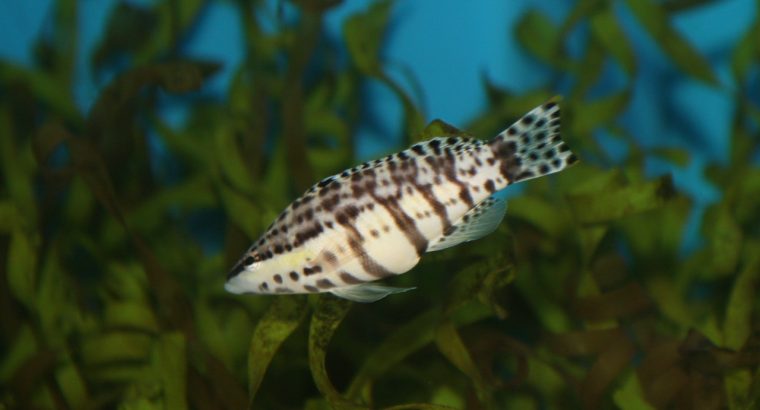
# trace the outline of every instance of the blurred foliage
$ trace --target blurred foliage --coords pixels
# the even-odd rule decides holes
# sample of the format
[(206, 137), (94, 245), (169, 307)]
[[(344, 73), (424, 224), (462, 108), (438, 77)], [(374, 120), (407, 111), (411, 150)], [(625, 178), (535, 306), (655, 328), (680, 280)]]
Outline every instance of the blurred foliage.
[[(347, 20), (339, 44), (325, 36), (323, 15), (340, 0), (291, 0), (299, 18), (280, 22), (274, 33), (263, 29), (255, 10), (263, 5), (257, 0), (235, 0), (247, 47), (224, 101), (209, 99), (197, 90), (219, 69), (218, 63), (184, 58), (181, 49), (208, 2), (162, 0), (147, 9), (125, 2), (116, 7), (89, 61), (92, 73), (106, 83), (88, 115), (80, 114), (72, 99), (79, 8), (76, 0), (58, 0), (54, 7), (54, 29), (35, 46), (36, 66), (31, 69), (0, 61), (0, 267), (0, 347), (0, 408), (39, 409), (260, 409), (303, 408), (473, 409), (536, 408), (757, 408), (760, 404), (760, 171), (751, 161), (758, 148), (759, 109), (747, 83), (760, 58), (760, 17), (731, 52), (735, 103), (729, 162), (709, 168), (709, 178), (722, 189), (722, 200), (710, 207), (701, 226), (706, 245), (688, 256), (679, 252), (691, 201), (676, 191), (668, 175), (650, 181), (642, 174), (645, 159), (655, 157), (684, 164), (690, 153), (677, 149), (643, 149), (615, 120), (629, 105), (631, 86), (591, 99), (604, 65), (616, 63), (632, 82), (641, 65), (613, 7), (626, 7), (683, 74), (714, 87), (722, 87), (707, 62), (672, 25), (672, 16), (704, 5), (708, 1), (598, 0), (579, 0), (565, 20), (557, 22), (537, 9), (523, 15), (514, 33), (529, 54), (555, 71), (555, 81), (531, 93), (516, 95), (486, 82), (490, 105), (467, 129), (473, 135), (488, 137), (555, 93), (561, 82), (572, 85), (564, 100), (563, 134), (584, 161), (566, 172), (529, 182), (523, 195), (511, 201), (505, 224), (488, 239), (426, 256), (415, 270), (390, 282), (418, 289), (363, 306), (329, 296), (236, 297), (223, 292), (224, 274), (238, 256), (286, 204), (316, 180), (354, 165), (354, 136), (370, 103), (362, 97), (362, 84), (371, 79), (390, 88), (404, 107), (405, 142), (461, 132), (438, 120), (423, 131), (424, 117), (406, 91), (384, 71), (382, 45), (393, 2), (383, 0)], [(624, 163), (613, 163), (590, 135), (604, 129), (629, 148)], [(190, 110), (187, 123), (173, 128), (160, 116), (162, 107), (178, 103)], [(584, 32), (585, 46), (578, 57), (566, 52), (566, 37), (577, 30)]]

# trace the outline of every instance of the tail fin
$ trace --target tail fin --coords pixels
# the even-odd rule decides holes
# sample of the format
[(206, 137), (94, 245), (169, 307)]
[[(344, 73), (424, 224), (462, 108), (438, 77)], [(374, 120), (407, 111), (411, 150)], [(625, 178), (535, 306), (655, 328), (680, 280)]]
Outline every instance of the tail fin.
[(489, 143), (497, 158), (501, 160), (501, 173), (508, 178), (510, 184), (557, 172), (578, 161), (576, 155), (571, 152), (569, 148), (560, 137), (560, 108), (555, 97), (542, 105), (535, 108), (494, 138)]

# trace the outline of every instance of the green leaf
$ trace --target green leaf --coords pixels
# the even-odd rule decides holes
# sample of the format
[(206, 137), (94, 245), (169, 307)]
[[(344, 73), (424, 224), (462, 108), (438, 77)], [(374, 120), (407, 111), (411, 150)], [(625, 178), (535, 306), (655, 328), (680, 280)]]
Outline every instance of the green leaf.
[[(641, 257), (649, 257), (654, 258), (661, 257), (671, 260), (675, 260), (674, 254), (679, 251), (683, 240), (683, 230), (686, 225), (692, 204), (688, 198), (681, 196), (676, 196), (668, 200), (663, 200), (660, 208), (636, 214), (630, 214), (614, 223), (623, 229), (632, 251)], [(666, 267), (662, 263), (651, 267), (656, 270), (657, 266)], [(691, 271), (687, 275), (691, 275), (695, 272)]]
[(317, 388), (334, 409), (361, 409), (365, 408), (343, 397), (335, 388), (331, 382), (325, 366), (325, 360), (327, 347), (335, 331), (351, 307), (352, 302), (329, 295), (320, 295), (315, 311), (312, 316), (310, 325), (308, 346), (309, 354), (309, 365)]
[(154, 313), (150, 306), (132, 301), (122, 301), (117, 300), (107, 303), (104, 314), (104, 324), (106, 328), (117, 329), (128, 329), (139, 330), (153, 333), (159, 331), (159, 326)]
[(491, 401), (490, 392), (479, 370), (473, 361), (471, 356), (459, 335), (454, 325), (449, 321), (445, 321), (438, 326), (436, 332), (435, 341), (440, 352), (455, 366), (470, 379), (473, 384), (481, 403), (488, 407)]
[(259, 321), (252, 336), (248, 354), (248, 379), (250, 408), (253, 408), (254, 400), (267, 369), (272, 359), (281, 345), (298, 326), (308, 310), (305, 297), (275, 297), (266, 313)]
[(627, 74), (631, 77), (635, 76), (636, 66), (635, 56), (628, 40), (621, 28), (620, 24), (616, 16), (611, 7), (607, 7), (601, 11), (594, 14), (590, 19), (592, 32), (596, 40), (600, 42), (608, 53), (616, 60)]
[(540, 229), (544, 232), (553, 237), (560, 235), (562, 231), (566, 229), (571, 221), (564, 213), (558, 211), (555, 204), (546, 199), (535, 196), (523, 195), (509, 200), (508, 211), (508, 217), (520, 219), (525, 221)]
[(157, 84), (167, 91), (173, 93), (182, 93), (199, 90), (203, 85), (206, 79), (214, 74), (221, 68), (221, 64), (209, 61), (178, 61), (167, 63), (154, 66), (151, 70), (156, 77)]
[(223, 185), (218, 187), (222, 205), (232, 221), (236, 223), (238, 227), (242, 229), (249, 238), (256, 238), (260, 233), (262, 222), (260, 209), (249, 199), (234, 190)]
[(507, 314), (505, 308), (498, 302), (496, 294), (506, 286), (512, 283), (515, 277), (514, 265), (504, 253), (493, 255), (484, 255), (479, 258), (483, 262), (473, 263), (458, 272), (449, 285), (451, 290), (444, 301), (444, 314), (450, 316), (473, 301), (479, 301), (491, 308), (496, 315), (503, 319)]
[(635, 372), (628, 372), (627, 376), (621, 386), (613, 392), (613, 398), (615, 405), (622, 410), (654, 410), (654, 408), (645, 400), (643, 392), (639, 383), (639, 379)]
[[(622, 188), (626, 185), (627, 179), (620, 169), (615, 168), (608, 170), (602, 170), (596, 167), (588, 166), (585, 164), (580, 164), (572, 168), (574, 173), (572, 180), (573, 184), (567, 187), (567, 195), (588, 194), (592, 194), (609, 190)], [(560, 172), (560, 176), (564, 175)]]
[(736, 279), (727, 302), (724, 326), (724, 345), (729, 348), (737, 350), (744, 345), (753, 330), (752, 317), (755, 309), (760, 281), (760, 243), (752, 241), (745, 244), (743, 251), (743, 268)]
[(649, 150), (650, 153), (658, 157), (668, 161), (675, 165), (682, 167), (687, 167), (691, 158), (690, 152), (684, 149), (677, 148), (657, 147)]
[(384, 73), (382, 73), (377, 77), (388, 86), (400, 100), (404, 109), (405, 135), (405, 145), (409, 145), (408, 136), (419, 131), (423, 128), (425, 121), (423, 116), (405, 90), (391, 77)]
[(530, 307), (530, 311), (536, 315), (538, 321), (543, 329), (553, 332), (560, 332), (571, 328), (571, 320), (570, 316), (564, 307), (560, 305), (550, 292), (547, 292), (546, 285), (543, 281), (532, 272), (521, 272), (521, 266), (518, 264), (518, 271), (517, 275), (516, 286)]
[(180, 34), (186, 33), (197, 19), (206, 3), (204, 0), (186, 0), (184, 1), (171, 1), (158, 3), (154, 8), (153, 14), (158, 17), (157, 28), (153, 34), (136, 55), (134, 65), (139, 66), (156, 60), (157, 56), (167, 50), (173, 50), (180, 45)]
[(46, 72), (34, 70), (27, 70), (7, 62), (3, 61), (0, 64), (0, 83), (5, 84), (23, 84), (30, 88), (33, 94), (38, 100), (75, 125), (80, 125), (83, 121), (82, 116), (75, 104), (73, 99), (65, 84), (61, 84), (58, 80)]
[(156, 116), (151, 116), (151, 125), (155, 128), (156, 132), (166, 144), (169, 151), (170, 151), (179, 158), (192, 163), (204, 169), (211, 169), (214, 158), (207, 153), (213, 152), (214, 148), (212, 144), (213, 140), (209, 139), (192, 138), (192, 135), (184, 135), (173, 130), (161, 119)]
[(82, 374), (75, 360), (71, 354), (65, 353), (60, 367), (57, 369), (55, 378), (57, 383), (60, 387), (62, 394), (65, 398), (66, 402), (70, 408), (82, 408), (87, 406), (93, 399), (88, 392), (87, 384), (82, 376)]
[(756, 211), (758, 203), (757, 198), (760, 198), (760, 169), (747, 169), (741, 178), (733, 180), (740, 181), (737, 190), (736, 199), (734, 205), (735, 212), (734, 213), (736, 221), (741, 225), (752, 224), (758, 215)]
[[(346, 397), (350, 399), (357, 399), (362, 391), (366, 388), (375, 380), (399, 364), (407, 357), (435, 340), (436, 326), (443, 314), (443, 310), (438, 307), (427, 310), (397, 328), (390, 334), (366, 357), (347, 390)], [(489, 311), (479, 310), (473, 315), (462, 316), (456, 315), (450, 316), (454, 323), (459, 326), (476, 322), (493, 314)]]
[(247, 167), (244, 163), (241, 154), (241, 149), (237, 142), (237, 139), (233, 129), (226, 127), (219, 127), (215, 135), (217, 162), (222, 169), (222, 173), (236, 190), (245, 193), (253, 193), (253, 189), (255, 185)]
[(308, 152), (309, 161), (314, 167), (315, 175), (326, 175), (337, 172), (353, 160), (353, 143), (351, 139), (349, 125), (331, 106), (327, 106), (327, 89), (320, 89), (311, 94), (305, 108), (306, 112), (306, 132), (313, 137), (316, 143)]
[(545, 14), (536, 10), (531, 10), (524, 14), (517, 24), (515, 33), (520, 44), (524, 47), (532, 54), (544, 62), (560, 68), (569, 66), (561, 52), (561, 40), (560, 31), (556, 24)]
[(603, 0), (580, 0), (575, 3), (562, 24), (562, 27), (560, 33), (562, 38), (566, 38), (576, 26), (584, 20), (593, 17), (600, 9), (604, 9), (607, 4), (607, 2)]
[(728, 204), (724, 202), (711, 209), (706, 213), (703, 225), (703, 235), (709, 242), (709, 267), (710, 275), (721, 276), (732, 274), (734, 272), (739, 260), (743, 235), (740, 227), (737, 223)]
[(80, 347), (81, 356), (84, 364), (92, 366), (112, 364), (120, 362), (137, 361), (145, 361), (150, 355), (152, 342), (150, 336), (143, 333), (122, 331), (111, 332), (96, 334), (84, 339)]
[(11, 292), (15, 298), (31, 311), (36, 311), (37, 301), (37, 249), (31, 237), (20, 229), (16, 229), (11, 237), (6, 268), (8, 285)]
[(714, 73), (708, 63), (677, 31), (673, 29), (670, 23), (670, 18), (662, 6), (658, 5), (652, 0), (626, 0), (627, 5), (639, 22), (678, 67), (687, 73), (713, 86), (719, 85)]
[(448, 386), (441, 386), (433, 392), (431, 402), (440, 405), (448, 405), (455, 409), (465, 408), (465, 399), (463, 395)]
[(133, 363), (125, 363), (109, 366), (100, 366), (93, 368), (84, 367), (88, 380), (94, 383), (101, 383), (121, 385), (127, 386), (144, 377), (148, 368), (142, 363), (137, 364)]
[[(283, 209), (289, 201), (293, 199), (290, 188), (292, 179), (290, 176), (289, 162), (287, 158), (287, 145), (281, 140), (276, 143), (274, 152), (270, 159), (271, 163), (268, 168), (264, 183), (268, 200), (267, 202), (271, 204), (273, 208)], [(273, 214), (272, 219), (277, 216)]]
[(587, 94), (592, 87), (599, 82), (605, 62), (606, 56), (605, 51), (601, 44), (597, 41), (590, 41), (585, 51), (583, 58), (576, 64), (574, 69), (577, 73), (577, 79), (568, 97), (571, 101), (580, 99)]
[(43, 386), (47, 380), (52, 377), (57, 366), (58, 359), (56, 351), (49, 349), (43, 349), (36, 352), (15, 369), (15, 371), (7, 385), (10, 392), (15, 396), (11, 401), (16, 401), (20, 408), (33, 408), (31, 404), (36, 398), (35, 396), (39, 388)]
[(19, 146), (22, 139), (14, 135), (13, 131), (15, 122), (6, 106), (0, 106), (0, 145), (0, 166), (3, 174), (6, 191), (17, 207), (17, 211), (21, 212), (26, 223), (35, 226), (37, 217), (37, 201), (33, 192), (34, 186), (33, 182), (35, 163), (28, 143)]
[(620, 93), (601, 98), (591, 102), (577, 102), (572, 104), (572, 110), (570, 110), (570, 128), (573, 134), (588, 138), (591, 132), (597, 128), (611, 123), (627, 107), (630, 97), (630, 92), (627, 90)]
[(0, 232), (5, 233), (13, 232), (15, 229), (20, 228), (20, 223), (21, 219), (17, 209), (14, 203), (10, 201), (0, 201)]
[(181, 333), (175, 332), (162, 334), (158, 339), (154, 348), (154, 364), (156, 372), (159, 377), (163, 387), (163, 395), (165, 408), (170, 409), (183, 409), (187, 408), (186, 392), (187, 366), (187, 359), (186, 342), (184, 337)]
[(760, 36), (760, 10), (757, 10), (755, 20), (752, 25), (742, 37), (734, 48), (731, 63), (732, 71), (738, 84), (744, 84), (753, 65), (756, 64), (760, 51), (757, 40)]
[(442, 313), (440, 309), (431, 309), (419, 315), (400, 326), (386, 338), (366, 357), (347, 390), (346, 396), (350, 399), (357, 399), (360, 394), (375, 378), (379, 377), (412, 353), (433, 341), (435, 332), (434, 324), (438, 321)]
[(407, 136), (418, 131), (424, 126), (424, 119), (414, 103), (405, 90), (391, 77), (383, 71), (381, 57), (381, 43), (385, 36), (385, 31), (388, 24), (390, 12), (394, 2), (390, 0), (382, 0), (372, 4), (365, 13), (359, 13), (347, 19), (343, 27), (343, 35), (346, 40), (349, 54), (357, 68), (363, 73), (379, 80), (391, 89), (401, 102), (404, 110)]
[(359, 13), (347, 19), (343, 27), (343, 37), (346, 41), (349, 54), (357, 67), (363, 72), (370, 75), (380, 75), (382, 71), (380, 59), (381, 46), (393, 2), (388, 0), (374, 2), (364, 13)]
[[(156, 227), (167, 223), (167, 211), (174, 210), (186, 213), (199, 209), (210, 209), (219, 205), (219, 200), (214, 194), (212, 183), (206, 175), (202, 175), (195, 178), (188, 178), (174, 186), (165, 188), (148, 198), (126, 215), (126, 222), (129, 227), (138, 232), (150, 232)], [(116, 246), (129, 236), (117, 221), (110, 220), (104, 229), (103, 236), (108, 238)], [(80, 209), (71, 209), (83, 202), (72, 202), (70, 206), (71, 212), (76, 212)], [(73, 218), (73, 220), (82, 220), (85, 216), (78, 214), (79, 218)], [(75, 188), (81, 186), (75, 183), (71, 188), (76, 192)]]
[(593, 224), (613, 221), (629, 215), (647, 211), (660, 207), (670, 200), (675, 196), (675, 189), (670, 177), (666, 176), (654, 181), (635, 184), (623, 188), (608, 190), (591, 194), (567, 195), (568, 202), (578, 221), (583, 224)]
[(527, 376), (526, 383), (530, 385), (535, 386), (537, 390), (547, 397), (556, 397), (561, 396), (565, 386), (564, 376), (556, 366), (540, 358), (532, 356), (527, 356), (527, 362), (529, 371)]
[(25, 325), (15, 332), (12, 339), (10, 339), (4, 354), (0, 360), (0, 381), (3, 385), (7, 385), (13, 375), (21, 365), (32, 357), (39, 347), (32, 329), (29, 325)]
[[(243, 374), (248, 362), (241, 362), (240, 358), (248, 356), (252, 339), (240, 335), (253, 335), (256, 323), (251, 321), (250, 315), (243, 306), (233, 309), (220, 310), (217, 305), (213, 302), (224, 289), (219, 283), (222, 278), (218, 278), (215, 285), (203, 287), (210, 290), (210, 294), (215, 296), (204, 298), (196, 304), (195, 317), (200, 342), (207, 347), (210, 354), (217, 358), (229, 369), (237, 374)], [(257, 312), (265, 312), (266, 307), (273, 301), (266, 298), (254, 298), (247, 296), (244, 302), (253, 304), (252, 311)], [(252, 397), (246, 390), (246, 398)], [(213, 273), (224, 271), (220, 268)], [(251, 376), (247, 377), (250, 385)]]
[(112, 10), (106, 23), (104, 32), (94, 49), (92, 53), (91, 62), (96, 69), (101, 68), (109, 59), (117, 58), (124, 53), (134, 52), (149, 42), (156, 29), (157, 17), (153, 11), (127, 3), (118, 3)]
[(52, 38), (52, 44), (49, 45), (55, 53), (55, 67), (59, 82), (70, 87), (75, 78), (74, 73), (76, 61), (76, 55), (79, 41), (78, 34), (79, 34), (77, 22), (79, 17), (79, 3), (75, 0), (62, 0), (55, 3), (54, 8), (54, 19), (55, 34)]
[(582, 254), (582, 259), (585, 265), (590, 263), (598, 247), (602, 240), (608, 232), (608, 227), (596, 225), (597, 226), (584, 226), (579, 229), (578, 234), (578, 240), (579, 238)]
[(390, 406), (383, 409), (384, 410), (456, 410), (460, 407), (454, 407), (443, 405), (434, 404), (428, 403), (409, 403), (411, 404), (406, 404)]
[[(732, 372), (724, 377), (724, 381), (728, 404), (728, 408), (733, 409), (749, 409), (757, 406), (757, 394), (756, 389), (753, 393), (753, 374), (750, 370), (744, 369), (740, 369)], [(753, 395), (755, 396), (753, 401)]]

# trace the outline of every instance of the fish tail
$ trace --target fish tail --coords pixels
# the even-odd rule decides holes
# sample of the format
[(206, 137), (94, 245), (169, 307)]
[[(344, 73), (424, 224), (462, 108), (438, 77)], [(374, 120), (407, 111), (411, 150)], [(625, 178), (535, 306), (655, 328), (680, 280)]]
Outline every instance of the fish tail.
[(560, 109), (557, 96), (530, 111), (516, 122), (488, 142), (500, 163), (501, 173), (508, 179), (510, 184), (558, 172), (578, 161), (577, 157), (562, 139), (560, 135)]

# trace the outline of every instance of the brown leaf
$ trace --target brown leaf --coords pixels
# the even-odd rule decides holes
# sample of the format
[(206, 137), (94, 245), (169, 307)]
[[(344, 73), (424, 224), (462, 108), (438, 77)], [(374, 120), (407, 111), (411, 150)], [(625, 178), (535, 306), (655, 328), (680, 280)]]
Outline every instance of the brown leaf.
[(623, 318), (640, 312), (649, 308), (652, 304), (648, 295), (640, 285), (636, 283), (631, 283), (618, 289), (607, 292), (600, 295), (581, 298), (575, 303), (575, 310), (581, 318), (593, 321), (600, 321)]

